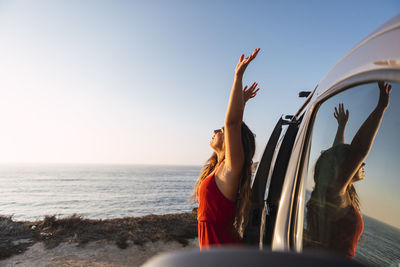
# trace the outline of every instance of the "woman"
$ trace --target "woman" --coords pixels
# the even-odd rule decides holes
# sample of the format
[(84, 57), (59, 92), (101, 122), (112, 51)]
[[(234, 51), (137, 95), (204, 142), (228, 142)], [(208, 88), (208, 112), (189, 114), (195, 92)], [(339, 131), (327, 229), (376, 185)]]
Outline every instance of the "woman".
[(214, 152), (203, 168), (200, 176), (195, 185), (193, 198), (198, 200), (199, 204), (198, 211), (198, 232), (200, 249), (205, 249), (212, 245), (233, 244), (240, 243), (240, 239), (246, 224), (250, 206), (250, 185), (252, 160), (255, 150), (255, 142), (253, 133), (242, 121), (245, 104), (249, 99), (255, 97), (259, 89), (256, 82), (249, 88), (242, 88), (242, 81), (243, 75), (248, 65), (257, 55), (260, 49), (255, 49), (249, 57), (245, 58), (242, 54), (235, 70), (235, 77), (231, 92), (225, 119), (225, 124), (221, 129), (215, 130), (210, 145)]
[(344, 132), (349, 116), (349, 112), (344, 110), (343, 104), (339, 104), (339, 109), (335, 108), (334, 115), (338, 123), (338, 129), (332, 147), (322, 153), (315, 164), (314, 177), (315, 186), (307, 205), (307, 228), (305, 232), (305, 248), (326, 250), (350, 259), (354, 257), (356, 248), (363, 229), (363, 222), (360, 212), (359, 200), (354, 183), (364, 179), (364, 161), (370, 150), (382, 120), (385, 111), (389, 104), (389, 95), (391, 87), (388, 83), (379, 82), (380, 97), (376, 107), (365, 121), (357, 132), (350, 145), (344, 143)]

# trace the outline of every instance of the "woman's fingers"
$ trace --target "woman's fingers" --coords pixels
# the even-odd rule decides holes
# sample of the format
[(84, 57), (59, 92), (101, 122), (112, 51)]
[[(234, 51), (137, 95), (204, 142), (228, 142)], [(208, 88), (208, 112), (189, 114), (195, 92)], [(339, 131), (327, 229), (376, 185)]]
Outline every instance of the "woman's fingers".
[(335, 105), (334, 109), (334, 113), (333, 114), (335, 118), (338, 122), (340, 124), (346, 124), (348, 120), (349, 116), (349, 111), (344, 109), (344, 105), (343, 103), (339, 103), (337, 107)]
[(251, 98), (252, 98), (256, 96), (258, 91), (259, 91), (259, 87), (258, 89), (253, 92), (252, 91)]
[(256, 48), (251, 55), (250, 55), (244, 59), (244, 63), (247, 64), (251, 62), (257, 55), (260, 50), (260, 48)]
[(244, 87), (243, 91), (250, 92), (254, 91), (254, 90), (258, 84), (259, 83), (254, 82), (247, 90), (247, 86)]
[(258, 47), (257, 49), (255, 49), (251, 55), (245, 58), (244, 59), (244, 54), (241, 55), (239, 59), (239, 61), (237, 65), (235, 70), (236, 74), (242, 76), (244, 73), (249, 63), (255, 58), (257, 54), (260, 50)]
[(392, 87), (391, 86), (389, 83), (383, 81), (379, 81), (378, 84), (379, 87), (382, 92), (383, 90), (386, 94), (390, 93)]
[(244, 54), (242, 54), (239, 59), (239, 63), (241, 63), (242, 62), (244, 58)]
[(259, 88), (255, 89), (257, 90), (252, 90), (251, 93), (251, 95), (256, 95), (259, 90)]
[(258, 53), (260, 50), (260, 48), (256, 48), (256, 50), (255, 48), (251, 56), (253, 58), (255, 58)]
[(250, 99), (255, 97), (260, 88), (257, 88), (258, 84), (259, 83), (254, 82), (250, 87), (246, 86), (243, 89), (243, 94), (245, 102), (246, 102)]
[(385, 91), (388, 95), (389, 94), (392, 88), (392, 86), (388, 83), (384, 83)]
[(384, 88), (385, 84), (383, 81), (378, 81), (378, 87), (382, 90)]
[(250, 56), (246, 58), (246, 64), (250, 63), (257, 55), (260, 50), (260, 48), (256, 48)]
[(255, 87), (259, 84), (255, 84), (255, 85), (253, 88), (252, 86), (251, 93), (251, 98), (252, 98), (257, 95), (257, 91), (258, 92), (260, 88), (257, 88)]
[(348, 112), (347, 108), (345, 112), (344, 105), (343, 103), (339, 103), (339, 106), (338, 107), (334, 107), (335, 112), (334, 110), (335, 117), (341, 115), (346, 115)]
[(253, 60), (257, 55), (260, 50), (260, 48), (256, 48), (253, 52), (252, 56)]

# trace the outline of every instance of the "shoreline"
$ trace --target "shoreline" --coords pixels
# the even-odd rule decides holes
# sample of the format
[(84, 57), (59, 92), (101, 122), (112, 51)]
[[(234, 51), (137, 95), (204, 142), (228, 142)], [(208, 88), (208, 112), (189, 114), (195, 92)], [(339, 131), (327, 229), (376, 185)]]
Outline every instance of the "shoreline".
[[(136, 259), (142, 264), (150, 257), (160, 252), (181, 249), (192, 249), (197, 247), (197, 226), (196, 211), (190, 213), (171, 214), (161, 215), (148, 215), (140, 217), (130, 217), (110, 219), (89, 219), (74, 215), (66, 218), (58, 218), (54, 216), (45, 216), (44, 220), (32, 221), (13, 221), (12, 217), (0, 216), (0, 265), (10, 265), (23, 263), (26, 259), (31, 262), (36, 260), (36, 265), (43, 261), (51, 265), (59, 265), (63, 258), (68, 265), (74, 265), (73, 260), (77, 261), (77, 266), (84, 264), (93, 263), (95, 267), (96, 259), (90, 256), (86, 259), (85, 254), (97, 255), (102, 266), (125, 266)], [(120, 261), (120, 257), (130, 260), (124, 263)]]

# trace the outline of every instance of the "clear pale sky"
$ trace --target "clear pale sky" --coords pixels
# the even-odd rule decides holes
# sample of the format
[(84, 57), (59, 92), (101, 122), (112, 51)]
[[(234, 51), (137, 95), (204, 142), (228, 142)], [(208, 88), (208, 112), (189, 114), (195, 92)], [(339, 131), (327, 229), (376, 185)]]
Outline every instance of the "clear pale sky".
[(244, 120), (257, 135), (258, 159), (279, 116), (294, 113), (304, 100), (297, 97), (299, 91), (312, 89), (343, 55), (371, 32), (400, 11), (400, 1), (157, 1), (0, 1), (0, 121), (1, 125), (0, 152), (0, 163), (116, 163), (202, 165), (212, 152), (208, 145), (213, 130), (223, 124), (234, 68), (241, 53), (249, 54), (257, 46), (262, 50), (244, 75), (246, 84), (257, 80), (261, 89), (257, 97), (247, 105)]

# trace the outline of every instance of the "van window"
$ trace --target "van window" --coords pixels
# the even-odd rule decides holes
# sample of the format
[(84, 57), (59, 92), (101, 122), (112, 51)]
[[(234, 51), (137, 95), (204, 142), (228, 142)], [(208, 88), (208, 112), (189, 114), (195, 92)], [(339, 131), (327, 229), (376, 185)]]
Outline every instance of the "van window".
[(398, 266), (400, 262), (400, 195), (398, 191), (400, 187), (400, 143), (399, 139), (400, 127), (400, 84), (392, 82), (372, 82), (351, 88), (328, 99), (320, 106), (314, 121), (307, 175), (303, 187), (304, 207), (302, 240), (303, 250), (327, 252), (358, 261), (366, 265), (381, 266)]

